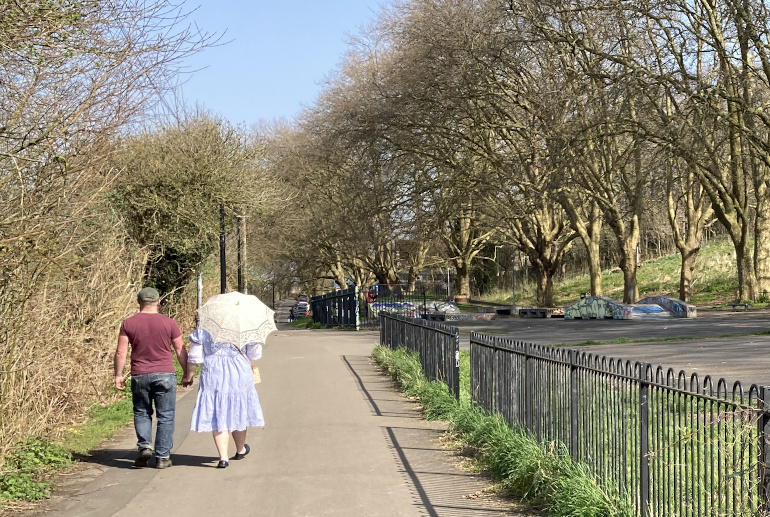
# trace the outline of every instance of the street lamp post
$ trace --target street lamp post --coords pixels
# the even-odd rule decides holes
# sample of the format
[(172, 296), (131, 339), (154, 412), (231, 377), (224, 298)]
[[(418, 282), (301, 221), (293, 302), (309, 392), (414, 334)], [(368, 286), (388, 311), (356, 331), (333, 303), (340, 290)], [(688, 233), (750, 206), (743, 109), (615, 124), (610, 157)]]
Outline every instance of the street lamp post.
[(203, 276), (201, 272), (198, 272), (197, 275), (196, 289), (197, 293), (196, 315), (196, 325), (198, 322), (198, 315), (197, 310), (202, 306), (203, 300), (202, 302), (203, 290)]
[(225, 229), (225, 212), (224, 205), (220, 204), (219, 210), (220, 220), (220, 290), (222, 294), (226, 293), (227, 284), (226, 273)]
[(515, 258), (518, 253), (517, 251), (516, 255), (512, 254), (512, 295), (512, 307), (511, 314), (516, 316), (516, 284), (515, 279), (516, 269)]
[(237, 288), (239, 292), (246, 294), (244, 270), (245, 266), (245, 216), (237, 215), (236, 218), (238, 222), (237, 227)]
[(503, 247), (503, 245), (495, 245), (494, 250), (493, 261), (495, 262), (496, 268), (496, 288), (499, 288), (499, 286), (500, 266), (496, 256), (497, 254), (497, 249)]
[(276, 306), (276, 298), (275, 294), (276, 284), (276, 280), (277, 280), (275, 272), (272, 272), (269, 277), (271, 283), (272, 293), (272, 309), (275, 310)]

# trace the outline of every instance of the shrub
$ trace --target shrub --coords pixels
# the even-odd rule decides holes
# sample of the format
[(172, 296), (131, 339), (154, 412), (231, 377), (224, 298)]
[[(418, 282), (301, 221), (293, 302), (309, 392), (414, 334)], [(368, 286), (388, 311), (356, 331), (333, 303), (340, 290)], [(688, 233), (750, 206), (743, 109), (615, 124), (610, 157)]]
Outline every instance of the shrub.
[(26, 500), (33, 501), (48, 497), (53, 483), (46, 479), (47, 475), (60, 468), (67, 466), (72, 460), (70, 453), (62, 448), (44, 439), (38, 438), (32, 438), (12, 450), (6, 457), (0, 478), (0, 498), (8, 500)]

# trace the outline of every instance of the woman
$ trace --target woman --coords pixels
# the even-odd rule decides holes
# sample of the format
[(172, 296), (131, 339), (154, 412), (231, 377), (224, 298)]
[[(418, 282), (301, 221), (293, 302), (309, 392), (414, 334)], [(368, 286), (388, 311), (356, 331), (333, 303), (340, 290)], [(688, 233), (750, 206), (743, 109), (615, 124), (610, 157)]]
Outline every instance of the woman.
[(248, 343), (241, 349), (232, 344), (212, 342), (209, 332), (197, 328), (190, 336), (191, 345), (188, 354), (188, 367), (182, 384), (188, 386), (192, 384), (196, 365), (203, 363), (196, 403), (192, 417), (191, 430), (198, 432), (212, 431), (219, 457), (218, 468), (226, 468), (229, 464), (228, 448), (230, 432), (232, 434), (236, 447), (235, 460), (243, 459), (250, 451), (249, 445), (245, 443), (247, 427), (264, 426), (263, 415), (255, 385), (250, 360), (259, 360), (262, 355), (262, 343)]

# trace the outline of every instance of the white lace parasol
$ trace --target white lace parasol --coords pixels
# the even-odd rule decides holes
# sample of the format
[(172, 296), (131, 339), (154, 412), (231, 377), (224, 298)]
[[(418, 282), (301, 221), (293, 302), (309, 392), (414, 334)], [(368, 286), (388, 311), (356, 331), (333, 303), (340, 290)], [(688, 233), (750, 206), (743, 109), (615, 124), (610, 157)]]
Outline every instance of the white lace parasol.
[(259, 342), (264, 344), (267, 336), (276, 329), (274, 318), (274, 311), (256, 297), (238, 292), (232, 292), (213, 296), (202, 306), (198, 309), (199, 321), (198, 326), (209, 333), (214, 342), (234, 344), (240, 348), (249, 343)]

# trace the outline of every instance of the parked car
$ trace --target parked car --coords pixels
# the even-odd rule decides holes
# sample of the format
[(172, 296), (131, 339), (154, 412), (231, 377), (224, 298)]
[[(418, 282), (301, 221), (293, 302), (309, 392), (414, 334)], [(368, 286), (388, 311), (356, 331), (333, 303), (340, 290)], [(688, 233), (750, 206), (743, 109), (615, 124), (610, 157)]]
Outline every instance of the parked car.
[(309, 300), (308, 296), (304, 294), (300, 294), (297, 299), (298, 302), (309, 302)]
[(304, 317), (310, 315), (310, 306), (308, 302), (304, 301), (305, 302), (298, 302), (294, 309), (295, 317)]

